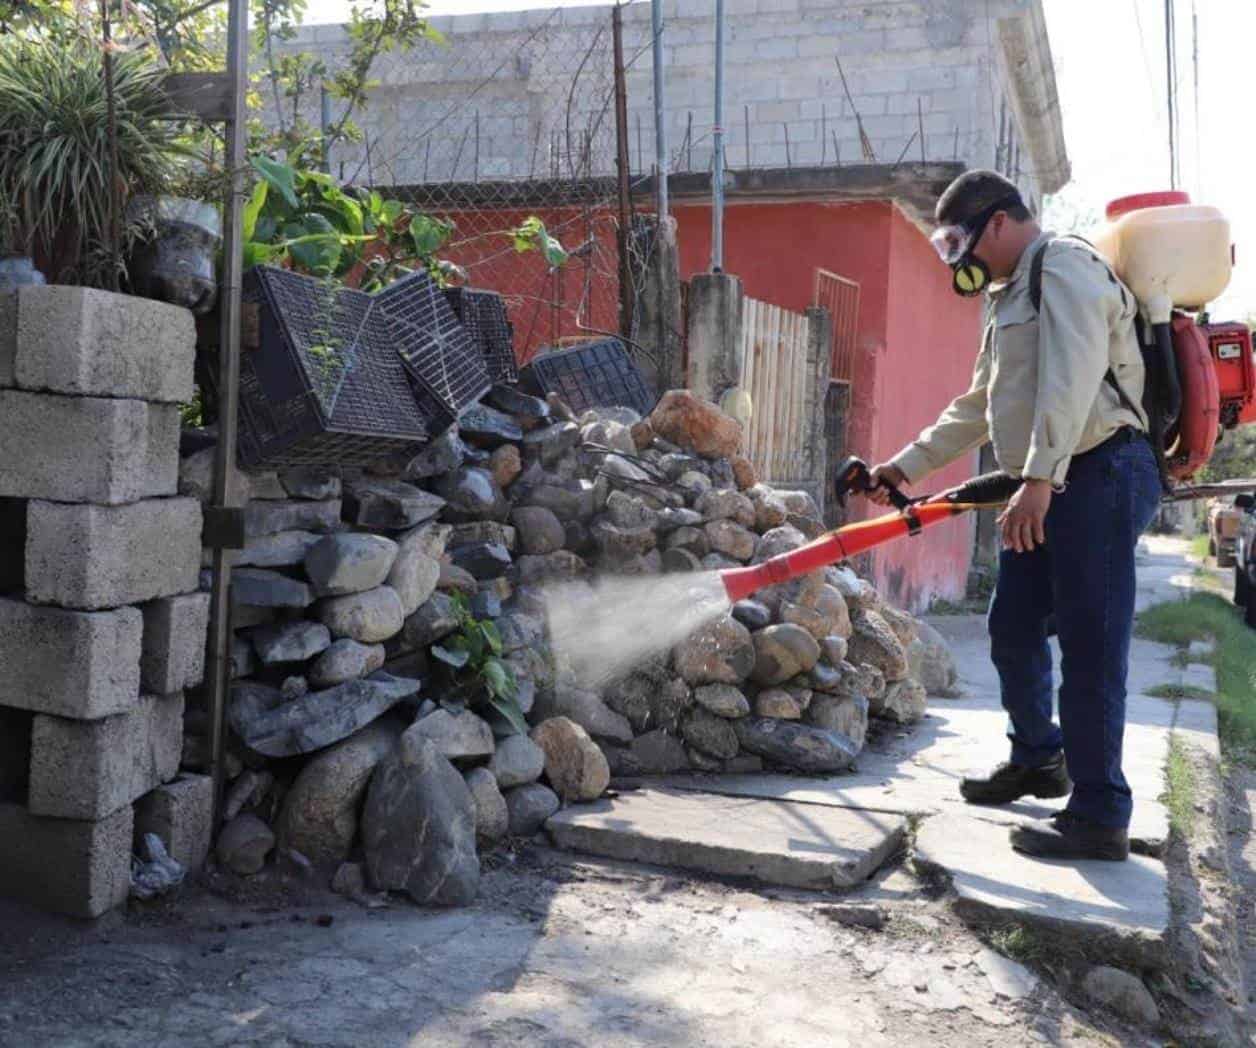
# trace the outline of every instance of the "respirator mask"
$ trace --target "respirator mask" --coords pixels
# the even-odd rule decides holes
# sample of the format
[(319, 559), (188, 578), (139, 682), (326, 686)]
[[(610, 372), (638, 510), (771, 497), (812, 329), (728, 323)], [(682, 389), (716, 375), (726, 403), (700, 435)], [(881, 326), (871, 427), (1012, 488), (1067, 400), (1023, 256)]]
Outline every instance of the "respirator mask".
[(964, 297), (973, 297), (985, 291), (992, 279), (989, 267), (971, 254), (972, 250), (980, 240), (989, 221), (996, 213), (1023, 204), (1019, 194), (1011, 194), (994, 203), (966, 222), (939, 227), (931, 237), (931, 242), (942, 261), (951, 267), (953, 273), (952, 290)]

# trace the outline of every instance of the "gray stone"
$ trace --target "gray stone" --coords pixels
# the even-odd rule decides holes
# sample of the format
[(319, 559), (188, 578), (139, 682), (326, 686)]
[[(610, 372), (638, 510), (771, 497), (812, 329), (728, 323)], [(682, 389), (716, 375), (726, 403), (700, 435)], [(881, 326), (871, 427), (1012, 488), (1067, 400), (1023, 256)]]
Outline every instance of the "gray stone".
[(475, 824), (477, 843), (481, 848), (489, 848), (505, 837), (509, 829), (509, 813), (497, 781), (488, 769), (480, 767), (464, 771), (464, 780), (471, 794), (475, 813)]
[(99, 503), (115, 505), (157, 496), (174, 495), (178, 485), (178, 406), (150, 404), (136, 400), (69, 397), (0, 389), (0, 446), (6, 450), (0, 465), (0, 496)]
[(883, 694), (871, 700), (870, 711), (873, 716), (903, 724), (909, 724), (918, 721), (924, 714), (927, 708), (927, 697), (923, 686), (917, 681), (907, 679), (887, 684)]
[(681, 715), (692, 703), (692, 695), (684, 681), (670, 676), (643, 672), (629, 674), (612, 683), (605, 691), (605, 701), (612, 709), (626, 717), (636, 732), (644, 732), (651, 728), (661, 728), (674, 735), (679, 733)]
[(859, 578), (849, 567), (831, 567), (825, 570), (826, 580), (840, 591), (852, 616), (859, 612), (875, 610), (881, 601), (874, 587), (865, 580)]
[(869, 701), (861, 696), (844, 696), (821, 693), (814, 693), (805, 713), (807, 722), (820, 728), (835, 731), (848, 738), (858, 750), (862, 749), (866, 740), (869, 712)]
[(383, 717), (318, 754), (306, 763), (285, 795), (276, 826), (278, 840), (281, 847), (294, 848), (315, 863), (341, 862), (349, 855), (358, 831), (358, 813), (375, 768), (395, 747), (404, 726), (392, 717)]
[(153, 499), (122, 506), (76, 505), (31, 500), (27, 507), (27, 539), (25, 555), (26, 596), (29, 602), (89, 610), (114, 607), (197, 590), (199, 581), (201, 506), (194, 498)]
[(733, 726), (734, 722), (713, 714), (702, 708), (696, 707), (689, 712), (682, 725), (681, 733), (686, 742), (709, 756), (724, 759), (734, 757), (738, 750), (738, 736)]
[(779, 720), (751, 716), (731, 723), (742, 748), (775, 764), (808, 774), (832, 773), (849, 770), (860, 750), (851, 739), (839, 732), (793, 721)]
[(686, 749), (686, 755), (691, 768), (700, 772), (709, 773), (718, 773), (722, 771), (725, 762), (709, 755), (689, 745)]
[(444, 592), (433, 592), (430, 598), (411, 615), (406, 618), (404, 625), (405, 640), (414, 648), (422, 648), (454, 632), (458, 627), (459, 621), (454, 600)]
[(755, 681), (763, 685), (775, 685), (810, 670), (819, 659), (820, 652), (819, 645), (813, 636), (800, 626), (786, 623), (770, 626), (753, 634), (755, 661), (752, 675)]
[(261, 536), (248, 540), (245, 549), (237, 553), (236, 566), (279, 567), (301, 564), (310, 548), (323, 539), (322, 535), (307, 531), (295, 530)]
[(749, 498), (739, 492), (726, 489), (712, 489), (699, 496), (693, 508), (707, 521), (730, 519), (745, 528), (754, 528), (756, 521), (755, 505)]
[(710, 551), (710, 543), (705, 531), (699, 528), (687, 526), (682, 526), (672, 531), (667, 537), (666, 542), (667, 549), (682, 549), (697, 558), (705, 557)]
[(51, 285), (23, 287), (18, 294), (14, 380), (19, 387), (89, 397), (111, 397), (177, 403), (192, 399), (192, 368), (196, 342), (194, 319), (186, 310), (158, 301), (84, 287)]
[(362, 817), (362, 835), (371, 882), (379, 889), (404, 890), (420, 905), (470, 905), (478, 891), (480, 871), (476, 848), (476, 811), (471, 792), (460, 774), (415, 727), (405, 731), (394, 751), (377, 766), (369, 787)]
[(376, 588), (384, 583), (397, 557), (398, 549), (396, 543), (379, 535), (342, 533), (324, 537), (308, 551), (304, 559), (305, 571), (319, 596), (338, 596), (359, 593)]
[(606, 757), (582, 727), (567, 717), (547, 718), (531, 730), (531, 739), (545, 752), (545, 774), (553, 790), (565, 801), (591, 801), (602, 795), (609, 782), (610, 772)]
[[(180, 459), (178, 470), (178, 493), (196, 498), (203, 503), (209, 502), (213, 496), (214, 469), (217, 451), (216, 446), (211, 445)], [(237, 469), (231, 472), (227, 489), (229, 505), (241, 506), (247, 503), (252, 496), (248, 475)]]
[(253, 471), (241, 471), (247, 480), (251, 498), (266, 500), (283, 500), (288, 498), (288, 493), (282, 485), (276, 472), (272, 470), (255, 470)]
[(718, 553), (710, 553), (702, 558), (701, 564), (704, 570), (709, 571), (722, 571), (733, 568), (738, 568), (742, 566), (741, 562)]
[(942, 697), (955, 697), (960, 694), (958, 671), (954, 657), (947, 642), (937, 630), (926, 621), (916, 620), (916, 640), (908, 646), (907, 653), (909, 675), (923, 685), (928, 695)]
[(684, 494), (690, 502), (695, 502), (712, 488), (712, 482), (705, 474), (694, 470), (689, 470), (678, 477), (674, 482), (675, 487)]
[(396, 592), (386, 585), (365, 592), (327, 598), (319, 602), (316, 609), (317, 616), (329, 629), (334, 637), (348, 637), (365, 644), (387, 640), (401, 632), (405, 622), (400, 600)]
[(883, 618), (905, 650), (917, 639), (917, 629), (916, 620), (909, 614), (881, 600), (875, 608), (876, 612)]
[(193, 873), (202, 869), (210, 850), (213, 831), (213, 781), (209, 775), (183, 775), (171, 782), (157, 786), (141, 797), (134, 806), (134, 822), (135, 840), (140, 841), (146, 833), (154, 833), (161, 839), (169, 855), (183, 866), (186, 872)]
[(473, 617), (480, 619), (496, 619), (502, 614), (501, 600), (494, 591), (481, 589), (477, 592), (470, 602), (470, 611)]
[(385, 583), (396, 591), (405, 615), (409, 616), (434, 593), (440, 576), (440, 559), (443, 554), (451, 532), (450, 525), (429, 523), (404, 533), (396, 538), (398, 551)]
[(523, 436), (523, 429), (510, 415), (482, 403), (473, 405), (461, 414), (459, 421), (459, 432), (466, 440), (480, 447), (494, 448), (502, 444), (521, 440)]
[(557, 795), (547, 787), (537, 782), (515, 788), (506, 792), (505, 797), (509, 815), (509, 832), (515, 836), (527, 837), (537, 833), (552, 815), (559, 810), (561, 803)]
[(673, 574), (690, 573), (702, 571), (702, 561), (692, 553), (684, 549), (666, 549), (661, 555), (661, 570), (666, 573)]
[(596, 445), (635, 456), (637, 449), (631, 434), (630, 426), (611, 419), (599, 419), (583, 426), (581, 433), (584, 443)]
[(1142, 981), (1136, 976), (1120, 969), (1108, 966), (1098, 966), (1090, 969), (1082, 979), (1082, 988), (1088, 998), (1103, 1005), (1124, 1018), (1148, 1026), (1158, 1026), (1160, 1022), (1160, 1013), (1154, 999)]
[(309, 683), (316, 688), (325, 688), (367, 676), (381, 668), (385, 661), (385, 647), (381, 644), (365, 645), (348, 638), (342, 638), (331, 643), (314, 662), (308, 673)]
[(552, 510), (541, 506), (521, 506), (513, 509), (510, 519), (518, 531), (521, 547), (526, 554), (539, 555), (548, 554), (563, 547), (565, 539), (564, 527)]
[(760, 484), (749, 490), (755, 510), (754, 528), (762, 533), (785, 524), (788, 518), (788, 510), (782, 495)]
[(234, 680), (242, 677), (251, 676), (258, 669), (258, 663), (251, 644), (241, 636), (232, 636), (230, 646), (231, 679)]
[(580, 428), (573, 423), (559, 422), (554, 424), (531, 430), (522, 436), (522, 451), (525, 461), (538, 457), (543, 466), (552, 467), (557, 463), (580, 442)]
[(629, 744), (633, 737), (633, 731), (627, 719), (610, 708), (596, 693), (565, 684), (558, 684), (538, 694), (534, 708), (533, 721), (542, 721), (554, 717), (566, 717), (585, 729), (591, 736)]
[[(759, 800), (653, 788), (626, 792), (617, 798), (566, 810), (551, 817), (546, 827), (559, 847), (626, 861), (656, 864), (804, 889), (848, 889), (860, 885), (902, 845), (907, 825), (903, 816), (808, 805), (804, 817), (797, 806)], [(822, 1043), (804, 1032), (797, 1043)]]
[(492, 386), (485, 398), (492, 406), (513, 416), (534, 419), (550, 418), (551, 408), (545, 400), (521, 392), (514, 386), (500, 383)]
[(705, 523), (703, 530), (707, 538), (711, 550), (729, 557), (737, 561), (745, 562), (753, 556), (756, 546), (756, 537), (753, 532), (731, 520), (721, 519)]
[(908, 667), (906, 653), (902, 645), (882, 616), (873, 610), (857, 612), (853, 617), (853, 631), (848, 641), (848, 660), (854, 663), (868, 663), (881, 671), (887, 682), (900, 681), (908, 675)]
[(643, 554), (654, 548), (657, 541), (656, 533), (650, 527), (622, 528), (615, 525), (605, 518), (595, 522), (590, 530), (595, 544), (603, 556), (620, 559)]
[(467, 571), (477, 580), (484, 580), (496, 578), (506, 573), (512, 565), (512, 558), (504, 545), (490, 542), (478, 542), (466, 545), (455, 546), (451, 553), (453, 563)]
[(102, 820), (51, 819), (33, 816), (20, 804), (0, 803), (0, 882), (0, 895), (79, 918), (96, 918), (125, 902), (129, 891), (133, 809), (127, 804)]
[(490, 456), (488, 466), (493, 480), (501, 490), (509, 486), (517, 479), (522, 470), (522, 460), (517, 447), (511, 443), (495, 449)]
[(182, 741), (183, 696), (141, 696), (130, 711), (91, 721), (77, 721), (37, 714), (31, 726), (28, 807), (33, 815), (70, 819), (100, 819), (129, 804), (159, 784), (174, 778), (178, 771)]
[(368, 679), (349, 681), (325, 690), (311, 692), (301, 698), (286, 703), (279, 690), (259, 683), (245, 681), (233, 683), (229, 715), (231, 727), (249, 748), (266, 756), (279, 757), (311, 752), (340, 741), (376, 719), (396, 704), (417, 694), (421, 682), (378, 672)]
[(498, 785), (503, 789), (524, 785), (536, 781), (543, 773), (545, 762), (545, 752), (526, 735), (509, 735), (500, 741), (487, 767), (495, 775)]
[(828, 693), (836, 693), (842, 690), (843, 684), (842, 670), (821, 658), (811, 669), (807, 675), (807, 682), (813, 690)]
[(406, 477), (412, 479), (426, 479), (450, 472), (461, 466), (467, 457), (468, 450), (461, 438), (458, 425), (454, 425), (433, 440), (420, 452), (408, 461), (403, 472)]
[(623, 491), (616, 490), (609, 493), (606, 505), (606, 513), (611, 523), (620, 528), (656, 528), (659, 523), (659, 512), (647, 506), (640, 496), (631, 495)]
[(318, 467), (302, 466), (281, 470), (278, 475), (280, 483), (289, 497), (321, 501), (340, 498), (342, 487), (340, 477), (329, 470)]
[(140, 689), (143, 620), (139, 610), (127, 607), (111, 611), (85, 613), (29, 605), (19, 600), (0, 598), (0, 685), (0, 705), (75, 719), (94, 719), (124, 712), (134, 707)]
[(681, 527), (699, 527), (703, 522), (702, 515), (694, 510), (684, 507), (678, 508), (668, 507), (657, 512), (657, 518), (656, 527), (663, 532), (671, 531)]
[(441, 708), (416, 721), (413, 727), (417, 734), (431, 740), (441, 755), (453, 763), (474, 763), (492, 756), (494, 752), (494, 743), (492, 730), (486, 721), (467, 710), (456, 712)]
[(390, 529), (403, 529), (413, 527), (433, 518), (445, 507), (445, 499), (403, 481), (378, 478), (361, 478), (345, 483), (344, 514), (346, 520), (363, 527), (380, 527)]
[(848, 643), (845, 637), (830, 635), (820, 639), (822, 657), (834, 666), (840, 666), (842, 662), (846, 661), (848, 650)]
[(523, 585), (580, 578), (588, 572), (588, 566), (582, 558), (567, 550), (559, 550), (542, 556), (525, 555), (517, 559), (515, 563), (518, 581)]
[(275, 846), (275, 836), (265, 822), (252, 813), (241, 813), (224, 826), (219, 835), (216, 847), (216, 856), (219, 863), (236, 874), (247, 875), (257, 874), (263, 868), (266, 858)]
[(340, 520), (342, 503), (338, 498), (319, 502), (301, 500), (281, 501), (252, 501), (244, 507), (246, 540), (280, 532), (299, 530), (318, 532), (334, 531), (342, 525)]
[(802, 712), (798, 702), (791, 693), (782, 689), (766, 689), (758, 694), (755, 699), (754, 710), (756, 716), (790, 720), (797, 720), (801, 718)]
[(256, 627), (248, 636), (258, 656), (265, 665), (280, 663), (302, 661), (313, 658), (326, 650), (331, 644), (331, 636), (326, 626), (306, 619), (267, 626)]
[(313, 602), (314, 595), (310, 585), (272, 570), (261, 568), (244, 568), (232, 572), (232, 604), (266, 608), (305, 608)]
[(745, 696), (739, 689), (728, 684), (710, 684), (695, 688), (693, 694), (695, 702), (710, 712), (722, 717), (732, 719), (748, 715), (750, 711), (749, 703)]
[(280, 693), (283, 701), (291, 701), (301, 698), (309, 693), (310, 689), (308, 680), (304, 676), (298, 674), (285, 677), (280, 686)]
[(553, 483), (543, 483), (528, 487), (524, 497), (524, 505), (548, 509), (561, 521), (584, 519), (592, 514), (592, 506), (587, 504), (581, 490)]
[(753, 556), (754, 563), (758, 564), (779, 555), (796, 549), (806, 544), (807, 539), (799, 530), (789, 525), (783, 525), (768, 530), (758, 538)]
[(630, 749), (631, 754), (642, 773), (660, 775), (671, 774), (687, 769), (689, 762), (684, 747), (677, 737), (660, 728), (646, 733), (633, 739)]
[(498, 619), (497, 626), (501, 638), (503, 651), (509, 654), (524, 648), (540, 649), (544, 642), (544, 622), (539, 618), (516, 610)]
[(503, 521), (509, 512), (509, 504), (488, 470), (478, 467), (465, 465), (457, 470), (436, 479), (434, 485), (439, 494), (447, 500), (444, 516), (448, 521), (462, 522), (489, 519)]
[(725, 616), (697, 630), (673, 649), (673, 658), (677, 673), (690, 685), (709, 683), (739, 683), (749, 676), (755, 665), (755, 649), (749, 630), (730, 616)]

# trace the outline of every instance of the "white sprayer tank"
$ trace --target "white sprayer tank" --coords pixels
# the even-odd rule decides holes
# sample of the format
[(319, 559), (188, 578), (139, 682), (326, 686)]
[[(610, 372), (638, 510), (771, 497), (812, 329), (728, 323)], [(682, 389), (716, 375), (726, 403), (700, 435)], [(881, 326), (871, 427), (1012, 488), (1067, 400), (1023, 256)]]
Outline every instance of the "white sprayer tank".
[(1110, 260), (1119, 276), (1149, 312), (1152, 323), (1169, 322), (1172, 307), (1199, 308), (1221, 295), (1230, 282), (1232, 259), (1229, 221), (1213, 206), (1193, 205), (1185, 192), (1162, 192), (1136, 195), (1115, 200), (1105, 209), (1108, 222), (1096, 236), (1095, 247)]

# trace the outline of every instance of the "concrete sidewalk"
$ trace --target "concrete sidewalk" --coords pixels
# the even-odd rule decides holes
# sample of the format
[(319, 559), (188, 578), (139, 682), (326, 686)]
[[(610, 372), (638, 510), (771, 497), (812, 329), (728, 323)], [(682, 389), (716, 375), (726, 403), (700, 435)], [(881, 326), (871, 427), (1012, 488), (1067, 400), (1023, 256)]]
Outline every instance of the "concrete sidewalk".
[[(959, 904), (987, 916), (1014, 918), (1102, 941), (1111, 954), (1154, 966), (1162, 963), (1169, 918), (1166, 871), (1159, 859), (1168, 834), (1168, 815), (1162, 800), (1165, 764), (1173, 731), (1189, 732), (1190, 742), (1216, 753), (1216, 709), (1206, 701), (1161, 699), (1147, 693), (1157, 685), (1187, 683), (1213, 690), (1210, 668), (1176, 665), (1171, 648), (1136, 639), (1131, 652), (1125, 768), (1136, 798), (1131, 835), (1138, 853), (1126, 863), (1051, 863), (1023, 856), (1009, 848), (1006, 828), (1026, 818), (1042, 818), (1064, 803), (1027, 801), (1004, 808), (977, 808), (964, 804), (958, 793), (958, 780), (971, 771), (986, 770), (1007, 757), (1006, 724), (981, 616), (941, 616), (930, 620), (950, 641), (959, 667), (964, 698), (932, 701), (923, 723), (880, 742), (860, 756), (855, 773), (818, 779), (779, 774), (673, 778), (662, 785), (590, 808), (573, 809), (555, 816), (548, 826), (560, 846), (616, 857), (669, 864), (724, 875), (736, 868), (738, 854), (753, 877), (782, 884), (815, 883), (817, 851), (843, 854), (848, 869), (863, 871), (894, 851), (897, 816), (919, 819), (914, 855), (919, 864), (942, 872), (952, 882)], [(1186, 595), (1194, 573), (1182, 540), (1151, 537), (1140, 552), (1139, 608)], [(691, 794), (681, 825), (676, 818), (678, 794)], [(844, 824), (823, 813), (844, 810), (851, 819)], [(745, 801), (735, 814), (727, 809), (729, 796)], [(795, 832), (764, 832), (764, 826), (795, 826)]]

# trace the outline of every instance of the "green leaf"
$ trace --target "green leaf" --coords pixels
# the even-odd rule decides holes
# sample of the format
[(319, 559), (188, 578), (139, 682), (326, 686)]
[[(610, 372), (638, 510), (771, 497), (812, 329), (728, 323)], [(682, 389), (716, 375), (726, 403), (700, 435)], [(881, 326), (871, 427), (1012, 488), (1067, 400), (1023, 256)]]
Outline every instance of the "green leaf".
[(294, 263), (313, 275), (327, 275), (334, 272), (340, 259), (342, 250), (341, 237), (324, 216), (314, 213), (304, 213), (297, 220), (284, 225), (283, 234), (290, 255)]
[(250, 241), (245, 243), (243, 250), (243, 266), (245, 270), (257, 265), (268, 264), (283, 254), (282, 248), (255, 241)]
[(513, 699), (517, 694), (518, 685), (513, 672), (511, 668), (497, 658), (491, 657), (486, 660), (482, 669), (482, 674), (493, 692), (503, 697)]
[(454, 649), (435, 644), (430, 647), (430, 652), (434, 657), (456, 669), (465, 667), (470, 657), (469, 651)]
[(258, 218), (266, 201), (268, 190), (268, 183), (264, 180), (260, 180), (256, 185), (251, 196), (242, 213), (242, 235), (245, 242), (253, 240)]
[(272, 187), (279, 191), (285, 201), (294, 209), (299, 208), (300, 204), (295, 191), (296, 173), (292, 167), (263, 156), (254, 156), (251, 161), (253, 167)]
[(485, 620), (480, 622), (480, 628), (484, 635), (490, 649), (495, 656), (500, 656), (502, 653), (502, 642), (500, 633), (496, 624), (490, 620)]
[(517, 734), (527, 735), (529, 730), (526, 720), (516, 701), (511, 698), (506, 698), (490, 693), (488, 701), (491, 707), (504, 717)]
[(444, 245), (452, 234), (454, 229), (452, 223), (424, 215), (415, 214), (410, 220), (409, 233), (416, 252), (420, 256), (431, 256)]

